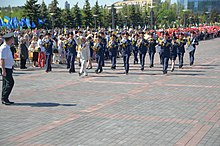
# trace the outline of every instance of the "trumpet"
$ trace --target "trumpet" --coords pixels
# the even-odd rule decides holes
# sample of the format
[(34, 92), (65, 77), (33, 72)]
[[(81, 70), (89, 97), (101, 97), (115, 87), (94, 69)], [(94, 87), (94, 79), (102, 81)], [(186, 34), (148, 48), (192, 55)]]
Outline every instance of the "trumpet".
[(140, 47), (141, 47), (143, 39), (138, 39), (137, 41), (137, 45), (135, 46)]

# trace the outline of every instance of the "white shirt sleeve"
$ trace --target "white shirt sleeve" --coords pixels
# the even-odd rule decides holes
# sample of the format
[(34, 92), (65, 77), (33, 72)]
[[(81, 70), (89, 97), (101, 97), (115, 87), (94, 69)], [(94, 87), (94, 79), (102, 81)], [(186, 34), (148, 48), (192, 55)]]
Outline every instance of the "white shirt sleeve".
[(6, 48), (2, 48), (4, 49), (0, 49), (0, 59), (7, 59), (7, 54), (8, 56)]

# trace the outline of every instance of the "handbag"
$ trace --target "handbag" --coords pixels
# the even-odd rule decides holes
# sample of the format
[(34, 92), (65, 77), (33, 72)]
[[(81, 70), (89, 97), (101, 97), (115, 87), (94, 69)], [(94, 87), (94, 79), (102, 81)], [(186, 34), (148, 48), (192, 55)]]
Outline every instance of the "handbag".
[(195, 48), (191, 45), (190, 45), (185, 49), (189, 52), (191, 52), (195, 50)]

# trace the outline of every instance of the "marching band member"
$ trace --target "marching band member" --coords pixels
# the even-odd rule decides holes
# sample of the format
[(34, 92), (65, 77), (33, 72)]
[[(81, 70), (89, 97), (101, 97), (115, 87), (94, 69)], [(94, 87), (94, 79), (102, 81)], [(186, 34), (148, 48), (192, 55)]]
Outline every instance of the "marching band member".
[(186, 39), (184, 39), (184, 34), (182, 33), (179, 34), (179, 39), (177, 41), (179, 45), (178, 44), (177, 53), (179, 61), (179, 68), (182, 68), (183, 66), (183, 59), (185, 51)]
[(177, 56), (177, 49), (179, 45), (177, 41), (177, 38), (174, 36), (172, 40), (171, 46), (172, 45), (170, 49), (170, 53), (171, 67), (171, 72), (175, 71), (174, 70), (175, 61)]
[(74, 62), (75, 64), (75, 59), (77, 55), (76, 50), (77, 45), (76, 42), (73, 37), (73, 32), (71, 32), (70, 34), (69, 32), (69, 37), (67, 47), (67, 69), (69, 69), (69, 73), (75, 73), (75, 66)]
[(170, 34), (166, 33), (164, 35), (164, 39), (162, 42), (161, 40), (159, 44), (161, 47), (161, 56), (163, 68), (163, 74), (167, 74), (168, 62), (169, 62), (170, 54), (170, 50), (171, 44), (170, 40), (168, 40), (169, 35)]
[(122, 51), (121, 49), (121, 51), (123, 58), (125, 70), (125, 74), (128, 75), (129, 69), (129, 60), (131, 53), (132, 48), (131, 48), (132, 46), (130, 45), (132, 45), (130, 40), (128, 39), (129, 35), (127, 32), (122, 34), (123, 35), (123, 39), (122, 39), (120, 44), (121, 46)]
[(100, 36), (97, 37), (97, 42), (94, 46), (94, 48), (96, 52), (96, 57), (98, 65), (96, 70), (95, 71), (97, 74), (102, 72), (104, 70), (102, 68), (104, 60), (104, 48), (102, 42), (101, 44), (102, 40), (102, 37)]
[(54, 42), (51, 37), (51, 34), (49, 33), (47, 33), (43, 42), (43, 45), (45, 49), (46, 61), (46, 71), (45, 72), (47, 73), (51, 71), (52, 71), (51, 61), (52, 53), (53, 42)]
[(139, 32), (139, 36), (140, 34), (138, 41), (137, 40), (137, 45), (139, 52), (141, 67), (141, 71), (145, 70), (144, 69), (145, 61), (145, 57), (147, 52), (148, 46), (148, 41), (144, 39), (144, 32)]
[(111, 69), (115, 70), (113, 69), (116, 69), (116, 62), (118, 47), (118, 43), (116, 41), (116, 37), (117, 39), (116, 35), (113, 34), (110, 39), (108, 47), (111, 60), (112, 65), (111, 68)]
[(198, 40), (196, 36), (196, 32), (193, 31), (190, 35), (190, 37), (188, 39), (188, 46), (192, 46), (194, 48), (191, 50), (189, 50), (190, 66), (192, 66), (194, 63), (194, 56), (196, 48), (196, 45), (199, 45)]
[(81, 61), (81, 66), (79, 74), (80, 77), (83, 73), (85, 75), (83, 76), (88, 76), (88, 74), (86, 68), (87, 62), (90, 58), (90, 48), (89, 46), (90, 42), (88, 37), (86, 38), (82, 36), (81, 39), (80, 51), (77, 53), (79, 53), (80, 63)]
[[(160, 37), (158, 38), (158, 42), (160, 43), (164, 41), (163, 35), (164, 37), (164, 31), (163, 31), (161, 32), (160, 33)], [(164, 65), (163, 64), (163, 59), (161, 51), (163, 50), (160, 49), (158, 53), (159, 53), (160, 60), (160, 64)], [(160, 46), (161, 45), (159, 45), (159, 46)]]
[(137, 58), (138, 54), (138, 47), (137, 46), (138, 34), (134, 34), (133, 38), (132, 39), (132, 46), (134, 58), (134, 64), (138, 64), (138, 56)]
[[(104, 55), (105, 53), (104, 58), (108, 59), (109, 55), (108, 57), (109, 54), (108, 53), (107, 42), (106, 37), (104, 32), (100, 32), (100, 35), (102, 39), (101, 42), (104, 49)], [(104, 59), (101, 61), (103, 61), (102, 64), (103, 68), (105, 66)]]
[(150, 66), (150, 68), (154, 67), (154, 56), (156, 52), (156, 48), (155, 47), (157, 44), (156, 40), (153, 38), (153, 35), (155, 34), (151, 33), (149, 39), (148, 37), (149, 46), (148, 44), (149, 49), (148, 54), (149, 52), (150, 64), (149, 68)]

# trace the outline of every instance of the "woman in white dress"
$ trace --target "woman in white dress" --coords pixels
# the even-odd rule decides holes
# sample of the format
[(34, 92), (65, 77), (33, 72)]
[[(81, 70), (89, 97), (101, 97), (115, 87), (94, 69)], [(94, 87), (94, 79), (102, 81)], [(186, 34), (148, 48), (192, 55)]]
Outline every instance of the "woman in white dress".
[(86, 68), (87, 64), (87, 62), (90, 58), (90, 52), (89, 43), (85, 37), (81, 37), (81, 43), (80, 48), (78, 54), (79, 52), (78, 56), (79, 55), (78, 57), (80, 58), (81, 66), (79, 74), (80, 77), (83, 73), (85, 75), (83, 76), (88, 76), (88, 73)]

